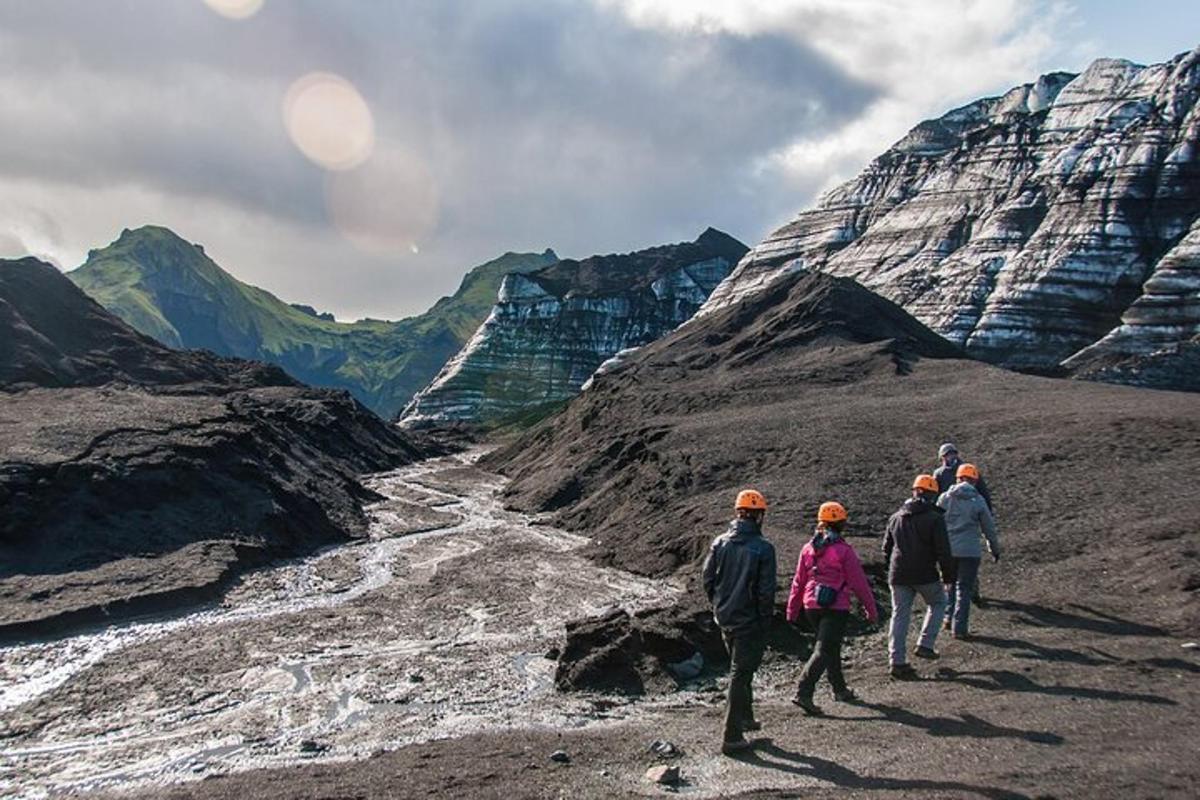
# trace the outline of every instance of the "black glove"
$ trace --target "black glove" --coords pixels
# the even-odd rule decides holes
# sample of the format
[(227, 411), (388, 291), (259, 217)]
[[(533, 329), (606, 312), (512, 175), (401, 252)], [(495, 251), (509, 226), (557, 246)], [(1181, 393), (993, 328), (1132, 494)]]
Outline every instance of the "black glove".
[(992, 553), (993, 562), (997, 564), (1000, 560), (1000, 554), (998, 553)]

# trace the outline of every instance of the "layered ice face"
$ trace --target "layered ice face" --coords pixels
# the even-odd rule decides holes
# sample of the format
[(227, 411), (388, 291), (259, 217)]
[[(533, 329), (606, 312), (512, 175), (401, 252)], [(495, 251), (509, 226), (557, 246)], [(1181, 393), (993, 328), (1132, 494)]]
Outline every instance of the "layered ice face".
[(690, 319), (732, 269), (746, 249), (735, 240), (710, 229), (694, 242), (665, 246), (622, 256), (602, 256), (580, 262), (566, 262), (535, 273), (506, 275), (492, 312), (465, 347), (443, 369), (432, 383), (415, 397), (401, 419), (406, 424), (453, 421), (493, 423), (576, 395), (600, 366), (619, 353), (652, 342)]
[(1081, 369), (1090, 360), (1121, 358), (1178, 347), (1196, 338), (1200, 315), (1196, 228), (1200, 215), (1200, 48), (1162, 64), (1143, 66), (1116, 59), (1099, 59), (1078, 76), (1055, 72), (998, 97), (983, 99), (920, 124), (849, 183), (838, 187), (752, 250), (706, 303), (700, 314), (734, 303), (790, 271), (803, 267), (851, 277), (898, 303), (923, 322), (978, 357), (1012, 367)]

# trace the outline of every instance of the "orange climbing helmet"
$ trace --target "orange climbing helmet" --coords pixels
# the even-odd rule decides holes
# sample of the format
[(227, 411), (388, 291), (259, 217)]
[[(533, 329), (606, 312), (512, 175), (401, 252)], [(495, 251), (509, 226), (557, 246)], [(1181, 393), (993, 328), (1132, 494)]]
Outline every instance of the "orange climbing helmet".
[(740, 491), (737, 496), (735, 504), (735, 510), (749, 509), (750, 510), (765, 511), (767, 508), (767, 503), (763, 494), (756, 490), (750, 489)]
[(939, 492), (939, 486), (934, 476), (929, 474), (920, 474), (915, 479), (911, 489), (935, 493)]
[(848, 520), (848, 515), (844, 506), (837, 502), (830, 501), (821, 504), (817, 515), (818, 522), (827, 523), (834, 523)]
[(964, 463), (958, 466), (956, 473), (956, 479), (960, 480), (967, 479), (974, 481), (978, 481), (980, 477), (979, 471), (975, 465), (970, 463)]

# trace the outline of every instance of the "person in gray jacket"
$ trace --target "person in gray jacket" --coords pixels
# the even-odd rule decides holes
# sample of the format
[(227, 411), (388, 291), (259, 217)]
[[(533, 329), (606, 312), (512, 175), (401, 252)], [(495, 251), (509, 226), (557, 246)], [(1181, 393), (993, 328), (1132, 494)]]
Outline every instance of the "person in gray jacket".
[[(948, 442), (942, 444), (939, 448), (938, 455), (940, 463), (933, 473), (934, 477), (938, 484), (939, 494), (947, 491), (953, 486), (957, 479), (956, 470), (963, 462), (955, 444)], [(987, 503), (989, 511), (995, 515), (995, 510), (989, 488), (981, 474), (974, 486)], [(982, 596), (980, 579), (977, 575), (972, 596), (972, 602), (979, 608), (985, 608), (986, 604)], [(950, 618), (946, 617), (946, 628), (950, 629)]]
[(956, 475), (958, 482), (940, 496), (937, 503), (945, 512), (945, 522), (955, 563), (955, 581), (947, 585), (948, 599), (947, 613), (951, 619), (951, 635), (958, 640), (969, 637), (969, 618), (972, 594), (982, 556), (981, 535), (986, 538), (988, 549), (995, 561), (1000, 559), (1000, 547), (995, 522), (987, 503), (975, 486), (980, 471), (972, 464), (964, 463), (957, 468)]
[(754, 674), (761, 664), (770, 623), (774, 613), (776, 586), (776, 555), (774, 546), (762, 536), (762, 523), (766, 509), (766, 499), (757, 490), (745, 490), (738, 494), (735, 504), (736, 517), (730, 524), (729, 529), (714, 540), (703, 567), (703, 586), (730, 656), (731, 664), (722, 752), (728, 756), (752, 747), (743, 733), (761, 728), (754, 716), (752, 686)]

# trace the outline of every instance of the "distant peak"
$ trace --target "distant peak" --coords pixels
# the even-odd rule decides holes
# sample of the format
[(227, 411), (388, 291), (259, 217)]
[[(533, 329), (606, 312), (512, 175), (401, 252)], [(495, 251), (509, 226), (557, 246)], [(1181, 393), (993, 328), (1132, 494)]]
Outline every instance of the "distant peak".
[(709, 226), (697, 237), (696, 241), (699, 242), (715, 238), (720, 238), (727, 239), (732, 237), (722, 231), (711, 226)]
[(718, 247), (730, 247), (744, 251), (748, 249), (745, 245), (734, 237), (716, 228), (709, 226), (698, 236), (694, 243), (699, 244)]
[(185, 242), (187, 241), (169, 228), (159, 225), (147, 224), (134, 229), (124, 228), (116, 241), (135, 241), (150, 238), (167, 238)]

